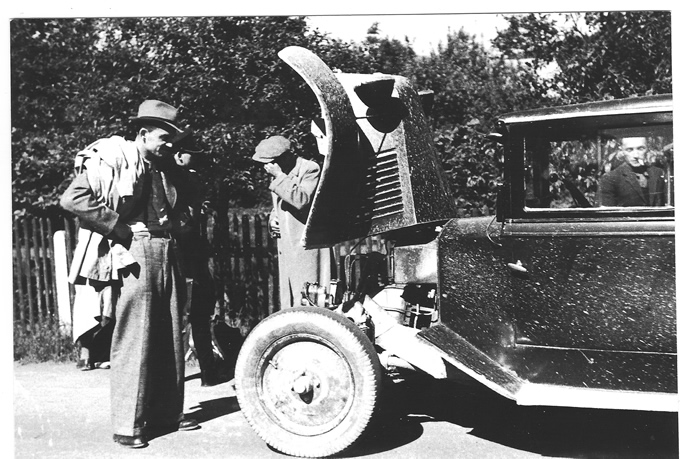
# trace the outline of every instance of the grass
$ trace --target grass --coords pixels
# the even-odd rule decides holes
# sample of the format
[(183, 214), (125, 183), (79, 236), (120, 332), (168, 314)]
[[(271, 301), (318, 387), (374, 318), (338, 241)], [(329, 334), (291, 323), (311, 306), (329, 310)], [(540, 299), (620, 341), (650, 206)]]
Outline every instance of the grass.
[[(14, 361), (24, 364), (28, 363), (49, 362), (76, 362), (79, 357), (79, 346), (73, 343), (71, 335), (59, 322), (56, 318), (49, 317), (39, 324), (27, 325), (18, 320), (13, 323), (14, 353)], [(243, 339), (237, 328), (225, 326), (213, 329), (220, 335), (216, 337), (224, 350), (231, 349), (235, 352), (239, 349)], [(187, 362), (192, 366), (200, 366), (193, 352)], [(235, 359), (236, 355), (227, 355), (227, 359)]]
[(72, 341), (71, 333), (67, 333), (56, 318), (49, 317), (39, 324), (27, 325), (18, 321), (14, 321), (14, 360), (22, 363), (51, 362), (63, 362), (76, 361), (78, 357), (78, 348)]

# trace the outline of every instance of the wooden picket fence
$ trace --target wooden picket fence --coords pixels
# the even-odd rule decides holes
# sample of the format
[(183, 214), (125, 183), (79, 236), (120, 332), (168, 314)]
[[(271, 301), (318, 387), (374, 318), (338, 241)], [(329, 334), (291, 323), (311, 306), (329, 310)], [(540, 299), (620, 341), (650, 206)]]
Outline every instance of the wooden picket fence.
[(278, 283), (278, 255), (275, 241), (269, 236), (267, 226), (268, 214), (253, 215), (230, 213), (222, 219), (217, 216), (207, 218), (206, 235), (212, 249), (209, 261), (209, 267), (215, 281), (217, 309), (233, 325), (249, 324), (243, 328), (250, 328), (258, 321), (279, 308)]
[[(39, 324), (58, 315), (58, 296), (57, 261), (55, 255), (55, 242), (53, 235), (58, 231), (63, 231), (70, 260), (75, 246), (76, 232), (75, 219), (68, 217), (25, 217), (13, 219), (13, 227), (14, 320), (26, 325)], [(73, 288), (70, 288), (70, 299), (73, 303)]]
[[(263, 318), (279, 309), (277, 248), (267, 229), (268, 214), (245, 214), (230, 212), (222, 218), (215, 215), (208, 218), (205, 234), (212, 250), (208, 265), (214, 278), (217, 292), (217, 312), (224, 315), (227, 322), (244, 330), (248, 330)], [(18, 217), (13, 221), (14, 320), (27, 325), (43, 323), (49, 319), (57, 319), (64, 323), (71, 324), (74, 289), (66, 283), (66, 273), (71, 265), (78, 227), (76, 219), (72, 217)], [(350, 241), (334, 247), (334, 255), (338, 261), (354, 248), (356, 254), (383, 250), (383, 244), (379, 236), (357, 241)], [(56, 251), (55, 242), (60, 240), (54, 237), (56, 233), (63, 238), (63, 249)], [(62, 301), (58, 301), (60, 291), (69, 293), (62, 295)], [(68, 305), (60, 308), (59, 303)]]
[[(207, 237), (213, 250), (213, 255), (208, 262), (217, 287), (217, 310), (221, 312), (228, 323), (245, 332), (253, 327), (258, 321), (280, 309), (279, 290), (278, 254), (275, 240), (268, 235), (268, 214), (254, 215), (241, 215), (233, 213), (226, 220), (209, 218), (207, 224)], [(375, 236), (356, 241), (348, 241), (333, 247), (333, 255), (337, 263), (353, 250), (357, 253), (365, 253), (384, 250), (381, 237)]]
[[(279, 309), (278, 282), (278, 255), (275, 241), (267, 233), (268, 214), (252, 214), (229, 212), (225, 216), (210, 215), (207, 222), (205, 234), (212, 250), (208, 265), (216, 286), (216, 311), (230, 324), (245, 332), (253, 327), (258, 321)], [(51, 318), (67, 324), (71, 324), (74, 289), (66, 281), (66, 273), (71, 263), (75, 246), (78, 227), (75, 217), (18, 217), (13, 221), (14, 321), (27, 325), (41, 324)], [(385, 253), (385, 244), (380, 235), (359, 240), (345, 242), (334, 247), (334, 258), (341, 272), (344, 257), (353, 251), (357, 254), (376, 252)], [(459, 216), (476, 216), (490, 213), (477, 210), (468, 212), (462, 211)], [(61, 244), (56, 252), (56, 240)], [(55, 239), (56, 233), (62, 237)]]

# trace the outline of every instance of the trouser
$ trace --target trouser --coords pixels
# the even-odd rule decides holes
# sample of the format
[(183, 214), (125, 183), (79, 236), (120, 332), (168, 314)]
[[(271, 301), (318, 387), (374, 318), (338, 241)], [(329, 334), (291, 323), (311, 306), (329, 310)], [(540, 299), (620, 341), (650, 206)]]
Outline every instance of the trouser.
[(134, 235), (129, 251), (138, 263), (123, 271), (120, 295), (115, 308), (116, 319), (112, 337), (111, 358), (111, 408), (114, 435), (141, 435), (145, 426), (156, 426), (173, 425), (183, 419), (184, 373), (185, 368), (183, 352), (181, 307), (184, 293), (184, 284), (180, 279), (175, 258), (174, 243), (172, 239)]
[(198, 264), (193, 281), (189, 319), (191, 326), (196, 355), (199, 363), (203, 382), (207, 373), (212, 373), (215, 371), (211, 329), (211, 321), (215, 308), (215, 298), (213, 284), (206, 262)]
[(105, 318), (102, 325), (97, 325), (80, 336), (78, 340), (82, 347), (87, 349), (89, 353), (89, 358), (91, 362), (105, 362), (110, 360), (110, 348), (111, 344), (113, 327), (114, 323), (106, 318)]

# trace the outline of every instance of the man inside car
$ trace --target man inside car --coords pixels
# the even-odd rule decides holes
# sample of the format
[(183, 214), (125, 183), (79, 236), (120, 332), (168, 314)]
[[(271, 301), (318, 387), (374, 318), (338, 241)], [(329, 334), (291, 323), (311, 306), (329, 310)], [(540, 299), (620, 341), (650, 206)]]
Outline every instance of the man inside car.
[(646, 160), (649, 151), (646, 137), (624, 137), (620, 142), (619, 151), (623, 158), (624, 163), (603, 176), (600, 180), (598, 193), (600, 206), (615, 206), (619, 207), (642, 206), (665, 206), (665, 175), (662, 169), (648, 164)]

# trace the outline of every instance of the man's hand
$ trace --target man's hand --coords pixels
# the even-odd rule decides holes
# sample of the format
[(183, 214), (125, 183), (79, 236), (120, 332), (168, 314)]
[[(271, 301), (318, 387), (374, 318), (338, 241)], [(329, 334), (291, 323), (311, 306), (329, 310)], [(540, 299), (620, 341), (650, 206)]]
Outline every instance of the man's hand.
[(276, 177), (283, 172), (281, 168), (278, 164), (274, 163), (265, 163), (264, 168), (268, 174), (273, 175), (271, 176)]
[(114, 227), (112, 231), (109, 235), (112, 240), (119, 243), (125, 244), (132, 236), (132, 231), (130, 227), (126, 224), (119, 222), (117, 222)]
[(275, 239), (280, 237), (280, 226), (278, 218), (272, 215), (268, 222), (268, 228), (270, 236)]

